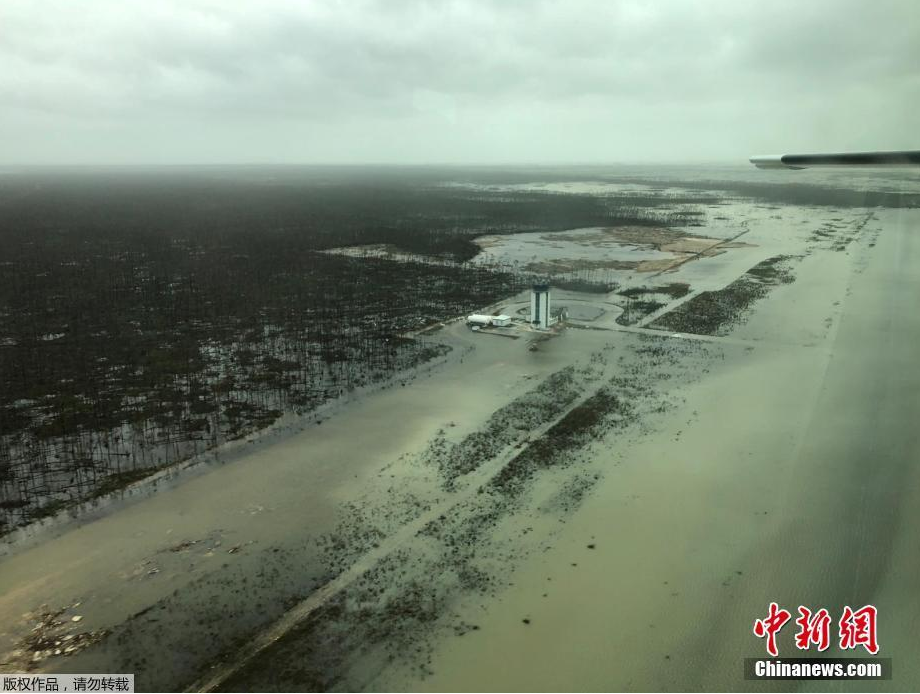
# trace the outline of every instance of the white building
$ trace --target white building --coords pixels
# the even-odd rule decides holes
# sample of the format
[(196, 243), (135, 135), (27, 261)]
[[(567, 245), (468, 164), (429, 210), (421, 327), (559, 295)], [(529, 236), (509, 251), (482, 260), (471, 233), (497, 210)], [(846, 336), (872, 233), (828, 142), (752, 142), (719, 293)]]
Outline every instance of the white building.
[(512, 320), (510, 316), (502, 314), (502, 315), (493, 316), (491, 322), (493, 326), (500, 327), (506, 327), (511, 325)]
[(550, 312), (550, 288), (548, 284), (534, 284), (532, 289), (531, 298), (531, 304), (530, 321), (535, 327), (546, 329), (554, 322), (551, 317)]
[(474, 314), (467, 317), (467, 323), (470, 325), (487, 326), (491, 324), (493, 319), (493, 316), (478, 314)]

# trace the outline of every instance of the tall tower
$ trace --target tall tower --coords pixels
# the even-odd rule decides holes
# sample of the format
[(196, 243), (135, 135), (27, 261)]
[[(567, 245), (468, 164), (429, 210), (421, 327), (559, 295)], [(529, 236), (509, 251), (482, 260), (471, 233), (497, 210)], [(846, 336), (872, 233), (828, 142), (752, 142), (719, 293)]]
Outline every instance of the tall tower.
[(530, 321), (536, 327), (546, 329), (550, 324), (550, 288), (548, 284), (534, 284), (532, 288)]

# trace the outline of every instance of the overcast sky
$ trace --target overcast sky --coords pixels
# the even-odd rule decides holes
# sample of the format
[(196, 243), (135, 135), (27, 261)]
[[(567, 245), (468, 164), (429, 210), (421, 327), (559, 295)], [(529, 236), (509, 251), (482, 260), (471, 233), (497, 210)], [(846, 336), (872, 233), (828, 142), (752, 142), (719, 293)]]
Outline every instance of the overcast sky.
[(519, 163), (744, 161), (749, 154), (828, 150), (920, 148), (920, 3), (915, 0), (659, 0), (644, 2), (609, 0), (460, 0), (455, 2), (288, 0), (1, 0), (0, 5), (0, 163)]

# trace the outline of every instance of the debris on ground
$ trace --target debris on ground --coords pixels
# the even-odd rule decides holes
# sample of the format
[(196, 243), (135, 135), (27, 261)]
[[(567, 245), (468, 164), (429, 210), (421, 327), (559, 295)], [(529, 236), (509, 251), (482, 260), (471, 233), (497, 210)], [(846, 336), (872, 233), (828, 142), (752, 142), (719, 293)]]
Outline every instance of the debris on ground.
[[(51, 610), (45, 605), (35, 614), (29, 613), (24, 616), (28, 619), (37, 620), (30, 632), (17, 643), (15, 649), (0, 657), (0, 670), (27, 672), (37, 670), (41, 664), (49, 658), (67, 657), (79, 652), (106, 637), (110, 631), (103, 629), (78, 632), (73, 631), (78, 623), (83, 620), (84, 615), (73, 615), (69, 618), (64, 614), (67, 608)], [(72, 607), (80, 606), (79, 602)]]

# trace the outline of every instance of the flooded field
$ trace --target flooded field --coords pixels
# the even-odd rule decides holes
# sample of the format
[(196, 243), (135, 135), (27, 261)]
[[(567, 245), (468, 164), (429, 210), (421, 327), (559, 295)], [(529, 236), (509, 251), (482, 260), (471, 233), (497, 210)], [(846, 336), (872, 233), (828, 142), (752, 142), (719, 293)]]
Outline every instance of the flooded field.
[[(885, 368), (858, 368), (854, 360), (865, 349), (876, 349), (892, 310), (884, 297), (901, 252), (916, 253), (911, 230), (920, 219), (915, 213), (880, 213), (879, 235), (856, 241), (851, 256), (811, 254), (798, 264), (796, 282), (782, 285), (757, 304), (747, 321), (730, 332), (732, 340), (709, 342), (702, 364), (681, 360), (688, 370), (702, 367), (704, 374), (694, 382), (670, 384), (675, 406), (637, 437), (612, 429), (589, 457), (600, 478), (577, 512), (559, 525), (546, 546), (524, 558), (497, 599), (461, 598), (454, 620), (478, 625), (478, 631), (439, 639), (421, 677), (408, 666), (389, 667), (368, 688), (561, 690), (785, 689), (782, 683), (753, 685), (740, 679), (742, 658), (763, 655), (763, 646), (749, 631), (753, 616), (761, 615), (770, 599), (788, 605), (821, 603), (833, 613), (848, 603), (887, 605), (886, 626), (879, 625), (892, 657), (903, 663), (895, 680), (872, 689), (911, 689), (920, 675), (903, 649), (917, 617), (915, 600), (907, 612), (893, 606), (906, 598), (917, 556), (905, 548), (919, 521), (913, 489), (891, 488), (893, 479), (917, 481), (918, 441), (898, 412), (920, 406), (914, 394), (902, 400), (883, 384), (909, 357), (907, 338), (919, 329), (914, 320), (879, 359), (890, 359)], [(861, 428), (851, 416), (869, 406), (884, 409), (884, 431), (875, 431), (877, 416)], [(912, 265), (902, 287), (916, 286), (920, 268)], [(546, 521), (545, 508), (532, 508), (527, 523)], [(840, 685), (812, 683), (814, 690), (837, 690)], [(790, 638), (781, 644), (781, 653), (794, 652)]]
[[(684, 213), (681, 223), (562, 224), (558, 229), (469, 234), (481, 251), (468, 261), (522, 276), (593, 282), (592, 291), (553, 289), (553, 306), (567, 307), (568, 323), (546, 333), (527, 326), (528, 290), (465, 311), (514, 316), (513, 340), (470, 330), (461, 318), (439, 321), (421, 338), (441, 356), (319, 414), (285, 419), (285, 430), (271, 440), (252, 436), (154, 494), (86, 523), (62, 526), (0, 559), (0, 668), (47, 672), (134, 672), (140, 688), (168, 690), (442, 690), (753, 689), (741, 678), (742, 660), (765, 652), (750, 627), (770, 603), (880, 606), (879, 639), (898, 664), (897, 690), (920, 684), (908, 650), (919, 612), (911, 582), (919, 567), (912, 546), (918, 518), (918, 377), (912, 367), (920, 326), (912, 307), (920, 278), (917, 210), (770, 202), (717, 187), (727, 177), (712, 169), (695, 172), (682, 187), (669, 170), (630, 183), (614, 180), (449, 183), (451, 191), (561, 195), (662, 195), (682, 201), (660, 214)], [(462, 262), (385, 244), (329, 245), (328, 253), (393, 265)], [(873, 178), (877, 191), (917, 182)]]

